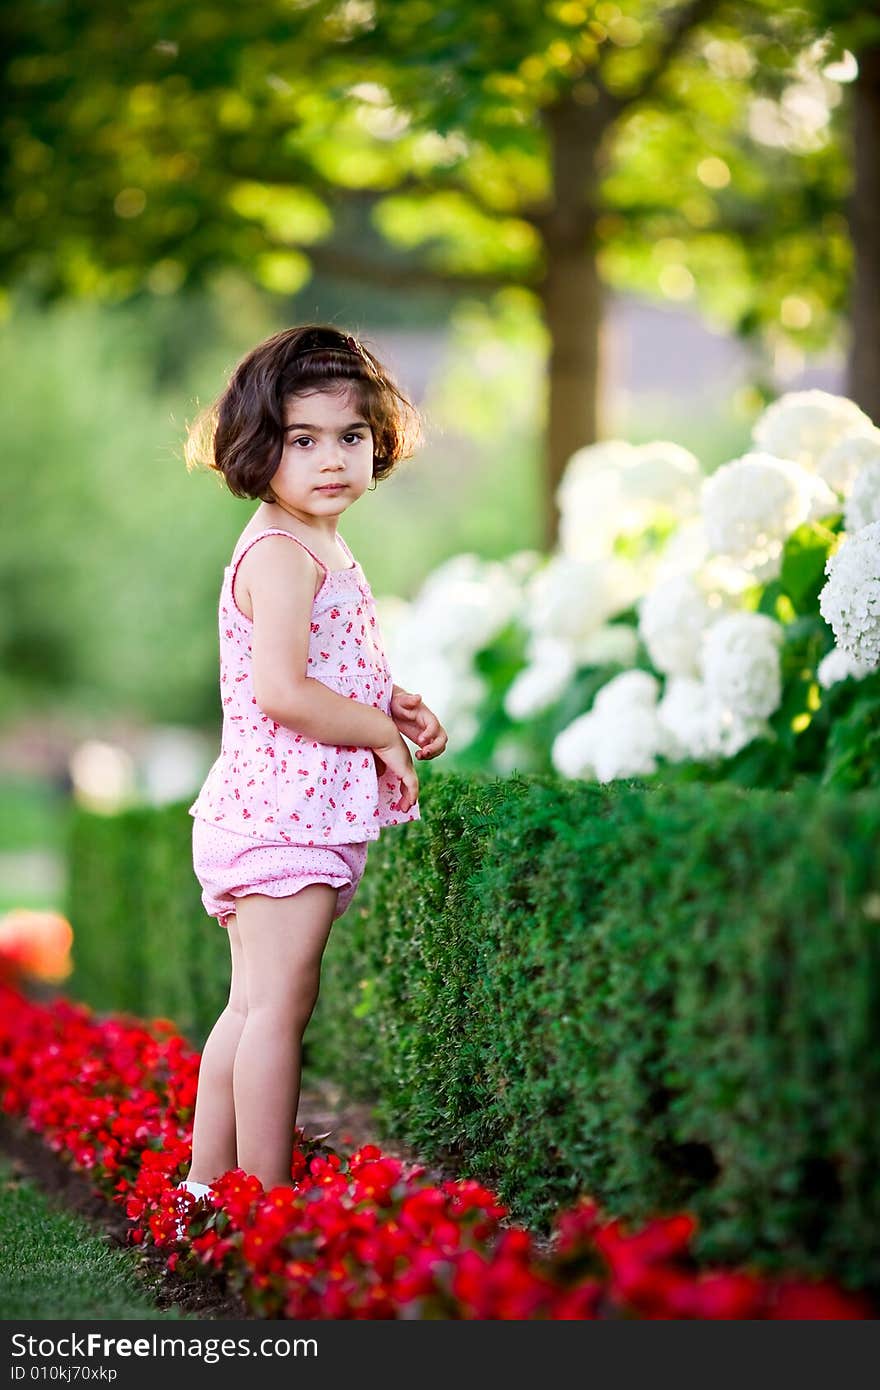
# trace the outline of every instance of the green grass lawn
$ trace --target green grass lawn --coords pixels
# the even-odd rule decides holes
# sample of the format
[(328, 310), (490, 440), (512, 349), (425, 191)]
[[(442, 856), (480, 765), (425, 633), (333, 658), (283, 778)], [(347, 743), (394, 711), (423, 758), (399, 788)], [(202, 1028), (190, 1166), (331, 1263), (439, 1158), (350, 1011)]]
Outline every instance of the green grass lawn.
[(87, 1223), (53, 1203), (31, 1180), (21, 1178), (7, 1159), (0, 1154), (0, 1320), (90, 1320), (151, 1319), (180, 1320), (188, 1317), (176, 1308), (163, 1311), (156, 1308), (143, 1293), (132, 1267), (133, 1255), (110, 1247)]

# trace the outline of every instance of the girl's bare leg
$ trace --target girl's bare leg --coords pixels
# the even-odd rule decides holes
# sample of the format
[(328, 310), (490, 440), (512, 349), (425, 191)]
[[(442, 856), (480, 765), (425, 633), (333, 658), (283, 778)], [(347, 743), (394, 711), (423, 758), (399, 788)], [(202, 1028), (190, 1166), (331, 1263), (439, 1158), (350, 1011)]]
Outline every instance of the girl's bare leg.
[(188, 1180), (208, 1184), (237, 1165), (236, 1134), (233, 1091), (233, 1063), (247, 1013), (247, 1001), (244, 958), (237, 919), (234, 915), (226, 920), (232, 959), (231, 981), (229, 999), (203, 1046), (198, 1077), (198, 1086), (193, 1124), (192, 1158)]
[(302, 1038), (318, 996), (321, 960), (332, 925), (339, 890), (330, 884), (314, 883), (283, 899), (253, 893), (237, 899), (237, 913), (245, 966), (248, 1011), (235, 1056), (233, 1074), (238, 1164), (248, 1173), (258, 1177), (266, 1190), (276, 1185), (290, 1185), (294, 1129), (301, 1082)]

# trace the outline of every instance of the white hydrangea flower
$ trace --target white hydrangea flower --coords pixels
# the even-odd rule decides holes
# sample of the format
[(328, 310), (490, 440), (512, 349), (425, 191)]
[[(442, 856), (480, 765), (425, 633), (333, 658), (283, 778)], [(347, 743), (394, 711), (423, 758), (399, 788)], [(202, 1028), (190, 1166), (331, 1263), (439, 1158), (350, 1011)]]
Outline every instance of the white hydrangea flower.
[(591, 778), (605, 783), (621, 777), (636, 777), (656, 772), (656, 757), (664, 738), (656, 716), (656, 698), (660, 683), (649, 672), (633, 670), (622, 673), (606, 683), (595, 696), (592, 709), (572, 722), (554, 740), (551, 757), (554, 767), (566, 776)]
[(867, 461), (856, 476), (844, 508), (844, 524), (847, 532), (855, 532), (875, 521), (880, 520), (880, 446), (874, 449), (874, 456)]
[(405, 640), (415, 642), (430, 641), (444, 650), (460, 652), (464, 649), (471, 655), (490, 644), (499, 631), (519, 612), (522, 602), (522, 585), (514, 580), (506, 566), (500, 562), (484, 561), (474, 554), (464, 553), (452, 557), (430, 573), (407, 611), (407, 631)]
[(411, 691), (424, 694), (426, 701), (446, 728), (450, 749), (459, 750), (471, 743), (479, 730), (477, 711), (487, 695), (486, 683), (473, 668), (471, 651), (465, 646), (458, 650), (445, 650), (430, 643), (412, 614), (416, 606), (398, 597), (376, 600), (377, 612), (389, 665), (394, 673), (395, 683)]
[(706, 592), (719, 598), (723, 606), (734, 607), (741, 603), (744, 592), (754, 587), (757, 578), (754, 573), (721, 555), (716, 555), (709, 558), (703, 566), (695, 573), (695, 577)]
[(817, 471), (837, 493), (845, 495), (849, 494), (859, 474), (867, 465), (880, 459), (880, 429), (872, 427), (863, 433), (848, 435), (829, 448), (820, 458)]
[(862, 663), (874, 666), (880, 661), (880, 521), (875, 521), (846, 537), (835, 552), (828, 559), (825, 566), (826, 582), (819, 596), (819, 611), (832, 628), (838, 646)]
[(702, 513), (710, 547), (752, 572), (760, 580), (769, 580), (779, 574), (784, 541), (801, 523), (834, 512), (838, 501), (826, 483), (796, 463), (764, 453), (748, 453), (723, 465), (704, 481), (701, 494)]
[(426, 701), (450, 733), (450, 741), (461, 747), (459, 738), (454, 739), (450, 728), (462, 722), (469, 727), (472, 717), (486, 696), (487, 690), (485, 681), (468, 665), (452, 662), (441, 653), (419, 653), (411, 660), (399, 660), (393, 668), (396, 683), (411, 691), (424, 694)]
[(655, 710), (638, 711), (638, 717), (623, 715), (618, 719), (602, 718), (600, 722), (600, 736), (593, 757), (597, 780), (603, 784), (619, 778), (645, 776), (657, 771), (657, 756), (662, 738)]
[(753, 440), (759, 450), (778, 457), (792, 460), (811, 470), (817, 471), (823, 455), (848, 435), (861, 434), (873, 427), (870, 419), (851, 399), (815, 389), (786, 393), (765, 408), (754, 424), (752, 434)]
[[(402, 660), (411, 661), (432, 656), (432, 646), (424, 629), (420, 627), (416, 617), (416, 604), (397, 596), (383, 595), (376, 597), (377, 617), (391, 668), (396, 672)], [(442, 652), (443, 648), (438, 644), (433, 650)]]
[(703, 679), (710, 696), (734, 714), (745, 720), (766, 718), (778, 707), (781, 697), (781, 668), (780, 651), (783, 635), (781, 625), (765, 615), (749, 612), (725, 614), (704, 633), (700, 662)]
[(473, 659), (522, 608), (523, 585), (507, 565), (468, 554), (458, 554), (431, 572), (412, 602), (395, 595), (376, 597), (378, 619), (389, 662), (397, 683), (410, 690), (430, 692), (428, 701), (446, 728), (451, 748), (460, 749), (471, 743), (479, 730), (478, 710), (486, 695), (486, 684), (473, 669)]
[(695, 511), (702, 473), (697, 458), (683, 447), (665, 440), (637, 446), (622, 440), (609, 440), (579, 449), (569, 460), (555, 496), (560, 513), (559, 544), (562, 554), (588, 561), (610, 555), (617, 537), (642, 532), (655, 521), (672, 522)]
[(570, 682), (575, 670), (575, 662), (571, 645), (555, 638), (543, 637), (530, 642), (527, 653), (530, 664), (518, 672), (504, 696), (503, 706), (510, 719), (525, 720), (541, 712), (557, 700)]
[(664, 506), (679, 516), (690, 514), (696, 509), (700, 484), (703, 476), (700, 464), (695, 455), (685, 448), (671, 441), (656, 440), (635, 447), (623, 472), (623, 480), (629, 499)]
[(658, 679), (649, 672), (637, 668), (617, 675), (601, 686), (594, 699), (592, 709), (599, 716), (607, 715), (615, 719), (632, 711), (646, 712), (654, 708), (660, 688)]
[(617, 664), (625, 666), (633, 664), (638, 650), (638, 633), (631, 625), (622, 623), (607, 623), (573, 646), (576, 665), (581, 666)]
[(664, 737), (662, 751), (669, 760), (679, 761), (690, 757), (705, 758), (712, 755), (713, 750), (704, 732), (705, 712), (708, 696), (702, 681), (691, 676), (670, 675), (666, 680), (664, 690), (657, 706), (657, 717)]
[(639, 631), (654, 667), (663, 673), (695, 677), (699, 669), (699, 656), (703, 632), (717, 618), (720, 598), (706, 595), (693, 575), (681, 574), (665, 580), (644, 596), (639, 605)]
[(656, 709), (659, 681), (650, 672), (634, 669), (619, 674), (603, 685), (594, 699), (592, 709), (597, 721), (598, 737), (592, 757), (597, 780), (604, 783), (622, 777), (636, 777), (653, 773), (657, 767), (657, 756), (662, 744), (662, 733), (657, 718)]
[(585, 490), (600, 488), (610, 484), (614, 498), (618, 495), (616, 480), (631, 460), (636, 448), (626, 440), (610, 439), (579, 448), (568, 460), (556, 490), (555, 499), (559, 508), (563, 512), (578, 501)]
[(663, 696), (657, 706), (657, 718), (666, 738), (662, 751), (672, 761), (692, 759), (703, 761), (732, 757), (757, 736), (765, 732), (766, 724), (761, 720), (742, 719), (716, 699), (701, 680), (690, 677), (671, 676), (667, 682)]
[(655, 584), (681, 574), (694, 574), (706, 563), (711, 554), (703, 516), (700, 512), (695, 516), (684, 518), (669, 536), (657, 559), (655, 570)]
[(873, 665), (862, 662), (841, 648), (834, 646), (820, 662), (816, 672), (818, 683), (825, 689), (829, 689), (835, 684), (851, 677), (861, 679), (876, 669)]
[(613, 556), (588, 563), (557, 553), (525, 584), (521, 617), (528, 630), (577, 644), (594, 634), (607, 620), (631, 607), (643, 590), (643, 578), (635, 568)]
[(557, 734), (551, 746), (550, 757), (554, 769), (562, 775), (573, 778), (593, 779), (595, 775), (594, 755), (597, 747), (599, 728), (597, 718), (591, 710), (578, 717)]
[(524, 549), (512, 553), (499, 562), (506, 568), (510, 576), (517, 582), (522, 584), (530, 578), (532, 574), (536, 572), (544, 562), (544, 553), (535, 549)]
[(671, 533), (657, 558), (653, 573), (653, 588), (676, 576), (689, 575), (708, 594), (713, 593), (726, 602), (738, 601), (743, 592), (754, 585), (755, 577), (751, 572), (721, 555), (714, 554), (709, 545), (704, 518), (700, 515), (686, 519)]

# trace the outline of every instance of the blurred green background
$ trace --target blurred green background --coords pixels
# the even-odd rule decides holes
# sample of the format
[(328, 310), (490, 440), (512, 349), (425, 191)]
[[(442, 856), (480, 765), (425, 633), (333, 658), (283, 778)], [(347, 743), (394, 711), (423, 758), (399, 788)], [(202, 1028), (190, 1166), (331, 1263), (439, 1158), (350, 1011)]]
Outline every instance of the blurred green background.
[(478, 6), (411, 0), (387, 6), (269, 3), (247, 13), (204, 2), (124, 13), (104, 0), (87, 7), (26, 7), (9, 21), (2, 148), (6, 218), (0, 253), (0, 406), (6, 461), (0, 558), (0, 910), (60, 902), (63, 834), (79, 749), (81, 780), (124, 786), (160, 801), (163, 776), (147, 777), (152, 729), (196, 737), (202, 766), (177, 758), (194, 794), (220, 737), (215, 604), (225, 562), (254, 505), (227, 495), (216, 478), (184, 467), (186, 425), (220, 391), (234, 363), (262, 338), (295, 321), (332, 321), (360, 334), (391, 366), (426, 418), (425, 448), (343, 518), (342, 529), (377, 593), (412, 598), (437, 564), (466, 550), (488, 559), (553, 545), (555, 485), (572, 450), (599, 437), (670, 438), (696, 452), (706, 472), (745, 449), (755, 412), (776, 392), (809, 383), (851, 393), (869, 411), (877, 401), (876, 348), (853, 283), (877, 272), (857, 211), (875, 210), (877, 134), (858, 117), (877, 100), (880, 33), (872, 6), (836, 4), (551, 3)]

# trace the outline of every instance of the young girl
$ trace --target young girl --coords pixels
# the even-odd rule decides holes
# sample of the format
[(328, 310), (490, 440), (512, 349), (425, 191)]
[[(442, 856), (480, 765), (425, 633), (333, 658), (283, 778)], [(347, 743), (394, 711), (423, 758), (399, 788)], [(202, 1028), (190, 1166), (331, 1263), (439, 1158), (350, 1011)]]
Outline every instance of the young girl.
[(190, 1173), (182, 1186), (199, 1198), (222, 1173), (239, 1166), (269, 1188), (290, 1183), (294, 1129), (300, 1089), (302, 1036), (317, 999), (321, 958), (332, 924), (349, 907), (364, 871), (369, 843), (381, 829), (420, 819), (417, 775), (404, 736), (418, 745), (417, 758), (434, 758), (446, 749), (447, 733), (420, 697), (392, 684), (370, 585), (337, 528), (341, 515), (415, 449), (419, 433), (419, 416), (375, 357), (353, 337), (330, 326), (308, 325), (279, 332), (244, 356), (219, 399), (196, 421), (187, 444), (187, 464), (201, 459), (222, 476), (233, 495), (261, 500), (234, 548), (220, 591), (219, 622), (223, 724), (221, 749), (193, 806), (193, 863), (206, 911), (228, 929), (233, 964), (229, 1000), (204, 1045), (199, 1071)]

